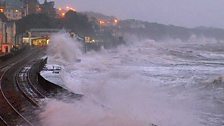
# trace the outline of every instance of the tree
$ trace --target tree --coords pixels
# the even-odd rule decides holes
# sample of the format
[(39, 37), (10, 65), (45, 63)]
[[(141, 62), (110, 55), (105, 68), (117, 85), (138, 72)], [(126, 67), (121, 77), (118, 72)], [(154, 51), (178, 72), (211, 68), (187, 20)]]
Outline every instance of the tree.
[(67, 12), (64, 17), (63, 20), (64, 27), (67, 29), (69, 29), (73, 32), (74, 32), (83, 36), (90, 35), (90, 36), (94, 34), (94, 30), (92, 26), (91, 21), (90, 23), (87, 16), (80, 13), (78, 13), (74, 11), (71, 10)]
[(30, 15), (29, 15), (21, 19), (16, 22), (17, 28), (17, 32), (18, 34), (23, 33), (24, 33), (28, 30), (32, 28), (61, 28), (62, 26), (62, 22), (58, 19), (52, 18), (45, 14), (32, 14)]

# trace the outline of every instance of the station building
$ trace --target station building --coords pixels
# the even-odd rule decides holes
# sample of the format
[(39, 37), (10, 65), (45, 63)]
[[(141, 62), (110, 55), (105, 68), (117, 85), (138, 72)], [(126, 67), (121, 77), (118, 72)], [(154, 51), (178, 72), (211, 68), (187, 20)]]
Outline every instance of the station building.
[(62, 29), (47, 29), (41, 28), (43, 29), (31, 29), (25, 33), (27, 34), (23, 36), (23, 44), (27, 44), (28, 45), (41, 47), (46, 46), (49, 44), (51, 34), (57, 33)]

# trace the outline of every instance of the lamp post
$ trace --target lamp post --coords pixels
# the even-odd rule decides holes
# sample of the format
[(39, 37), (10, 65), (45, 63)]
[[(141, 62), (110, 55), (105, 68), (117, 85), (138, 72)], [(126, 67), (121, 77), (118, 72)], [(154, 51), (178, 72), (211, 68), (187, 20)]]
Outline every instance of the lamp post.
[(29, 43), (31, 47), (32, 44), (31, 39), (31, 32), (28, 32)]
[(118, 35), (118, 30), (119, 32), (118, 28), (119, 29), (118, 23), (119, 25), (119, 20), (118, 19), (114, 19), (113, 21), (114, 29), (114, 33), (116, 38)]
[(117, 25), (119, 21), (117, 20), (119, 19), (114, 19), (114, 24)]
[(100, 32), (104, 31), (103, 30), (103, 28), (101, 28), (105, 25), (105, 21), (101, 20), (99, 20)]

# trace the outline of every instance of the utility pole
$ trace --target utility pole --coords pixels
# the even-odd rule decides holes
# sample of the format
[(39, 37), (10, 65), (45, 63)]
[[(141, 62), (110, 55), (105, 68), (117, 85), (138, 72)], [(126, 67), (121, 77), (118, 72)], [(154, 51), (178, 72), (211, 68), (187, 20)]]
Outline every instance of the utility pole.
[(31, 47), (32, 44), (31, 39), (31, 32), (28, 32), (29, 43)]

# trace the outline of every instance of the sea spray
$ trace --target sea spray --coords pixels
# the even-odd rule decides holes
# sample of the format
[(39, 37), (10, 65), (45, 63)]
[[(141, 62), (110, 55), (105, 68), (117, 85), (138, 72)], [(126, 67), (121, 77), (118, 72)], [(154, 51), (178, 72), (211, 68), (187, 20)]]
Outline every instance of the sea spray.
[(59, 33), (52, 35), (50, 38), (50, 43), (47, 50), (48, 61), (51, 62), (62, 64), (69, 64), (74, 62), (78, 60), (82, 55), (82, 46), (81, 42), (80, 42), (73, 38), (71, 38), (69, 34), (65, 33)]
[[(62, 76), (66, 86), (72, 91), (81, 93), (85, 96), (80, 100), (69, 99), (73, 103), (68, 103), (51, 99), (47, 101), (40, 116), (43, 126), (62, 126), (66, 125), (89, 126), (149, 126), (153, 123), (162, 126), (198, 126), (209, 125), (218, 126), (223, 124), (224, 113), (221, 106), (224, 105), (216, 102), (221, 100), (218, 93), (209, 90), (203, 85), (205, 80), (211, 78), (224, 74), (224, 67), (214, 64), (224, 59), (211, 60), (213, 55), (208, 55), (205, 59), (201, 59), (198, 55), (204, 52), (208, 54), (217, 54), (217, 52), (212, 52), (209, 47), (216, 49), (214, 45), (221, 46), (214, 42), (211, 44), (204, 40), (197, 43), (191, 42), (170, 41), (160, 42), (146, 40), (146, 41), (131, 43), (134, 45), (122, 46), (115, 49), (105, 50), (98, 52), (88, 52), (84, 56), (81, 52), (73, 58), (68, 58), (58, 50), (59, 56), (51, 55), (48, 57), (53, 61), (59, 61), (65, 68), (63, 69)], [(73, 50), (81, 50), (79, 46), (73, 45)], [(64, 43), (69, 42), (70, 38), (64, 37)], [(63, 44), (61, 48), (68, 48), (69, 44)], [(207, 64), (207, 61), (214, 63), (213, 65)], [(77, 57), (82, 62), (76, 62)], [(57, 38), (60, 34), (52, 37)], [(214, 95), (217, 99), (213, 99)], [(224, 54), (219, 54), (223, 56)]]

